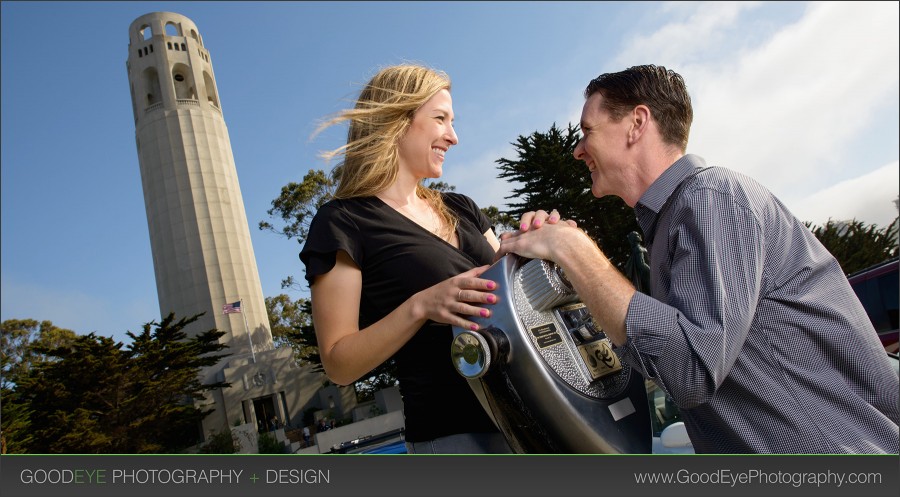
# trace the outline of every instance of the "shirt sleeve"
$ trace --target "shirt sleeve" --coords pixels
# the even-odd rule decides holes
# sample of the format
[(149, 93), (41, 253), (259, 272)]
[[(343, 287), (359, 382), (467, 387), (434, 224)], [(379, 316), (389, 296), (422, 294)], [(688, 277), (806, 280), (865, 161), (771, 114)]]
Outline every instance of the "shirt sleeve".
[(460, 194), (452, 192), (445, 193), (445, 198), (448, 203), (458, 207), (455, 210), (460, 217), (466, 219), (479, 229), (479, 233), (485, 233), (492, 228), (491, 222), (474, 201), (470, 197)]
[(337, 250), (344, 250), (361, 268), (364, 256), (359, 237), (360, 232), (358, 226), (344, 211), (333, 206), (326, 205), (319, 210), (311, 223), (306, 241), (299, 256), (305, 267), (305, 277), (311, 287), (314, 282), (315, 277), (327, 273), (335, 266)]
[[(728, 374), (740, 352), (753, 321), (763, 282), (764, 238), (760, 223), (750, 208), (737, 203), (731, 194), (704, 188), (684, 194), (673, 207), (673, 220), (667, 237), (659, 237), (657, 243), (668, 243), (668, 299), (663, 302), (637, 292), (631, 300), (626, 317), (627, 340), (623, 357), (662, 387), (681, 409), (689, 409), (708, 402)], [(662, 272), (654, 269), (654, 279)]]

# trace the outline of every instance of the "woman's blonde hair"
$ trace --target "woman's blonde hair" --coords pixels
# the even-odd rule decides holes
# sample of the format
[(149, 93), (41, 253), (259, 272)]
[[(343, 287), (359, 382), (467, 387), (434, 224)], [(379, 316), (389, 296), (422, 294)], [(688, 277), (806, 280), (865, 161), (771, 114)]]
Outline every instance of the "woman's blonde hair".
[[(317, 131), (338, 123), (349, 122), (347, 143), (339, 148), (322, 154), (328, 160), (341, 155), (344, 159), (335, 167), (339, 172), (335, 198), (346, 198), (374, 196), (388, 188), (397, 178), (399, 167), (399, 142), (409, 128), (414, 114), (420, 107), (441, 90), (450, 90), (451, 84), (449, 76), (444, 72), (413, 64), (384, 67), (365, 85), (358, 98), (355, 107), (344, 111), (324, 122)], [(426, 187), (420, 182), (417, 186), (417, 195), (429, 202), (441, 219), (444, 230), (440, 235), (446, 239), (456, 230), (457, 218), (446, 206), (440, 192)]]

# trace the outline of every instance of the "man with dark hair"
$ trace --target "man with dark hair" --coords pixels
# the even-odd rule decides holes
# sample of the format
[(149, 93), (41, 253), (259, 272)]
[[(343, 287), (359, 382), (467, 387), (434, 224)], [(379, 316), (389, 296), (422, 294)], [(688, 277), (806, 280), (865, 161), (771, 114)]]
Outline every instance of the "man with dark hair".
[(637, 291), (584, 232), (541, 211), (523, 215), (521, 231), (504, 234), (499, 253), (552, 260), (561, 266), (581, 298), (614, 344), (622, 359), (656, 382), (679, 407), (695, 449), (702, 453), (898, 453), (899, 381), (865, 312), (836, 260), (783, 204), (756, 181), (728, 169), (706, 166), (703, 158), (685, 153), (693, 112), (682, 76), (663, 67), (648, 65), (602, 75), (588, 84), (581, 120), (582, 137), (573, 154), (590, 170), (593, 196), (617, 195), (633, 207), (648, 249), (651, 273), (649, 295)]

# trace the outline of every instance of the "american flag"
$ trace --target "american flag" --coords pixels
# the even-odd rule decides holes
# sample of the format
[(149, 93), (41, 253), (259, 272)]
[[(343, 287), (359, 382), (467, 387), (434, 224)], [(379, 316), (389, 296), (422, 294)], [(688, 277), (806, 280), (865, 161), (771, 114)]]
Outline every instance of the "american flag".
[(226, 304), (223, 307), (223, 314), (238, 313), (242, 312), (241, 309), (241, 304), (240, 300), (235, 302)]

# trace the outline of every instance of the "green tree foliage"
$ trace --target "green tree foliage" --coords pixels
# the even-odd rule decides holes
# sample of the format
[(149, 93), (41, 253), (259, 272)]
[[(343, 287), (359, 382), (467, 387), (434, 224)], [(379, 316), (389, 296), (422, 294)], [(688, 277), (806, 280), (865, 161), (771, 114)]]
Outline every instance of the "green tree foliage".
[(146, 371), (145, 375), (134, 375), (134, 380), (129, 386), (139, 405), (129, 406), (128, 427), (132, 433), (129, 452), (150, 453), (182, 448), (184, 443), (196, 437), (197, 428), (204, 417), (213, 411), (211, 407), (205, 408), (205, 392), (229, 386), (226, 382), (202, 383), (200, 377), (201, 370), (214, 365), (229, 354), (220, 354), (226, 347), (218, 341), (226, 333), (213, 329), (200, 333), (189, 339), (184, 329), (198, 319), (200, 315), (175, 321), (174, 314), (170, 314), (160, 323), (147, 323), (140, 334), (126, 333), (132, 340), (128, 355), (130, 371)]
[(521, 136), (513, 143), (517, 152), (517, 159), (500, 158), (496, 161), (501, 172), (498, 176), (518, 185), (506, 199), (512, 199), (507, 214), (517, 220), (527, 211), (558, 209), (564, 218), (575, 220), (588, 235), (593, 238), (617, 267), (623, 269), (630, 253), (630, 246), (626, 235), (632, 231), (640, 231), (633, 212), (620, 198), (609, 196), (599, 199), (592, 196), (590, 176), (584, 163), (574, 158), (573, 153), (581, 137), (576, 126), (569, 124), (566, 129), (560, 129), (554, 123), (546, 133), (537, 131), (528, 136)]
[(374, 399), (377, 391), (394, 386), (398, 385), (396, 363), (391, 359), (380, 367), (372, 371), (369, 375), (354, 384), (357, 394), (357, 398), (359, 402), (366, 402)]
[(16, 390), (4, 388), (0, 393), (2, 416), (2, 428), (0, 428), (0, 454), (13, 453), (27, 453), (27, 448), (33, 441), (30, 428), (30, 418), (32, 414), (27, 405), (19, 399)]
[(850, 274), (891, 258), (898, 255), (898, 224), (897, 219), (885, 228), (880, 228), (874, 224), (868, 225), (854, 219), (850, 221), (837, 222), (829, 220), (824, 226), (815, 226), (808, 222), (804, 223), (839, 262), (845, 274)]
[(300, 298), (295, 301), (285, 294), (280, 294), (273, 297), (266, 297), (265, 301), (267, 312), (272, 329), (273, 338), (277, 346), (289, 346), (293, 349), (295, 358), (299, 364), (308, 363), (315, 365), (315, 371), (321, 371), (321, 363), (315, 331), (312, 321), (311, 301), (306, 298)]
[(124, 435), (118, 420), (123, 418), (124, 404), (136, 401), (126, 396), (123, 384), (127, 379), (126, 358), (121, 344), (92, 333), (75, 339), (70, 348), (46, 350), (42, 352), (57, 359), (37, 365), (30, 373), (19, 378), (16, 391), (32, 413), (30, 426), (33, 439), (27, 451), (33, 453), (98, 453), (127, 452), (116, 448), (116, 439)]
[(429, 182), (426, 186), (428, 188), (442, 192), (451, 192), (455, 191), (455, 186), (442, 181), (438, 181), (436, 182)]
[(318, 209), (332, 198), (337, 185), (337, 168), (330, 173), (319, 170), (310, 169), (304, 177), (302, 183), (290, 182), (282, 188), (278, 197), (272, 201), (272, 206), (266, 213), (272, 218), (278, 217), (285, 224), (279, 228), (264, 220), (259, 223), (259, 229), (271, 231), (289, 239), (296, 238), (300, 244), (304, 242), (308, 233), (309, 225)]
[(20, 378), (28, 374), (35, 366), (52, 359), (39, 350), (66, 347), (70, 346), (77, 336), (74, 331), (56, 327), (49, 321), (23, 320), (13, 319), (0, 322), (0, 394), (2, 410), (0, 417), (0, 453), (22, 453), (32, 441), (30, 419), (32, 415), (28, 405), (20, 401), (16, 386)]
[(280, 454), (285, 452), (284, 443), (279, 441), (272, 435), (268, 433), (260, 433), (257, 440), (258, 452), (260, 454)]
[(200, 453), (205, 454), (232, 454), (241, 451), (241, 442), (229, 428), (223, 431), (215, 432), (209, 437), (207, 441), (200, 449)]
[(0, 322), (0, 374), (2, 374), (2, 386), (9, 389), (15, 382), (15, 378), (30, 371), (34, 365), (48, 360), (47, 356), (38, 352), (38, 349), (49, 349), (71, 345), (77, 335), (74, 331), (56, 327), (49, 321), (38, 322), (32, 319), (13, 319)]
[(518, 219), (506, 212), (502, 212), (495, 206), (482, 207), (481, 210), (490, 221), (495, 230), (498, 234), (504, 231), (514, 230), (517, 223)]
[(226, 347), (217, 341), (224, 333), (213, 329), (188, 339), (183, 328), (198, 319), (200, 315), (178, 320), (171, 314), (161, 322), (146, 323), (141, 334), (126, 333), (134, 341), (126, 349), (121, 342), (93, 334), (79, 336), (66, 346), (52, 348), (35, 346), (36, 352), (51, 358), (35, 365), (29, 372), (18, 377), (11, 399), (4, 398), (3, 413), (5, 419), (8, 407), (28, 412), (30, 416), (26, 434), (20, 431), (3, 432), (17, 442), (16, 451), (34, 453), (156, 453), (177, 452), (200, 440), (199, 423), (212, 409), (204, 409), (205, 391), (226, 387), (227, 383), (201, 384), (200, 369), (216, 364), (225, 355), (217, 353)]

